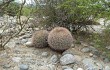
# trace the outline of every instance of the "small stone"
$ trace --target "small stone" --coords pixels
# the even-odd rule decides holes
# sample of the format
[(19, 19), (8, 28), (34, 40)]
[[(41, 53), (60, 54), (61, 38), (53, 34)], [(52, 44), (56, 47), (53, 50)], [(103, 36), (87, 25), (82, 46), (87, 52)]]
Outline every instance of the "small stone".
[(48, 55), (48, 53), (47, 52), (43, 52), (41, 55), (44, 57), (47, 57)]
[(7, 43), (5, 47), (6, 48), (10, 48), (11, 49), (15, 47), (16, 45), (15, 41), (11, 41)]
[(66, 66), (62, 66), (62, 69), (65, 70), (74, 70), (70, 67)]
[(94, 55), (91, 53), (88, 55), (91, 57)]
[(53, 55), (50, 60), (51, 60), (52, 63), (56, 63), (58, 60), (58, 59), (57, 55)]
[(110, 50), (110, 46), (105, 47), (109, 50)]
[(65, 65), (73, 63), (76, 61), (74, 56), (71, 54), (66, 54), (60, 58), (60, 61), (61, 65)]
[(84, 70), (82, 68), (78, 68), (77, 70)]
[(102, 64), (97, 62), (94, 60), (90, 58), (86, 58), (82, 61), (84, 65), (88, 70), (102, 70), (103, 68)]
[(21, 58), (19, 57), (14, 57), (11, 59), (15, 62), (20, 62)]
[(32, 46), (32, 42), (27, 42), (25, 44), (27, 47), (31, 47)]
[(77, 55), (74, 55), (75, 61), (79, 62), (83, 60), (82, 59), (81, 56)]
[(12, 67), (8, 64), (7, 64), (2, 67), (4, 68), (8, 68)]
[(22, 39), (21, 42), (23, 44), (27, 42), (29, 40), (25, 39)]
[(100, 53), (95, 47), (91, 46), (89, 48), (92, 53), (97, 56), (100, 56)]
[(105, 58), (104, 61), (105, 63), (109, 63), (109, 59), (107, 58)]
[(22, 64), (20, 66), (20, 70), (28, 70), (29, 69), (28, 65)]
[(67, 69), (63, 69), (66, 70), (74, 70), (71, 68)]
[(110, 67), (109, 66), (105, 66), (105, 69), (103, 70), (110, 70)]
[(96, 59), (97, 59), (98, 56), (94, 55), (93, 54), (93, 58)]
[(49, 70), (56, 70), (55, 65), (49, 64), (50, 65), (46, 65), (51, 69)]
[(48, 66), (41, 66), (37, 69), (35, 70), (50, 70)]
[(88, 47), (88, 44), (81, 42), (81, 45), (85, 46), (83, 47)]
[(85, 53), (90, 52), (90, 49), (86, 47), (87, 48), (83, 48), (81, 51)]

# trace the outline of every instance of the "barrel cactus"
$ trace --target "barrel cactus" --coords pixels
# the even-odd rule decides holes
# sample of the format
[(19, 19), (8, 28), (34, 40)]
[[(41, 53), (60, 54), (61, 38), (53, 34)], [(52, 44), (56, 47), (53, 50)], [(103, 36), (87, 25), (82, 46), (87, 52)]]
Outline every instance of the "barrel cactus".
[(48, 39), (48, 43), (52, 49), (59, 51), (63, 51), (69, 48), (70, 48), (73, 43), (74, 40), (69, 30), (63, 27), (55, 27), (49, 34)]
[(46, 47), (48, 45), (47, 41), (48, 35), (48, 31), (46, 30), (41, 30), (37, 31), (33, 34), (32, 39), (32, 44), (34, 47), (43, 48), (41, 47)]

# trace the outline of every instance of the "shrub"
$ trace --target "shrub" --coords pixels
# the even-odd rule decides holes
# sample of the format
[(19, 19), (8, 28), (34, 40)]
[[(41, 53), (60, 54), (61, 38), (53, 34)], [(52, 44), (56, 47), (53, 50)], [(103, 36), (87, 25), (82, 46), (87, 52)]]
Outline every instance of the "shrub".
[(73, 38), (70, 32), (68, 32), (70, 31), (65, 28), (61, 27), (55, 27), (49, 34), (48, 39), (48, 43), (52, 49), (60, 51), (60, 50), (63, 51), (69, 48), (70, 48), (73, 43)]
[(33, 34), (32, 39), (32, 45), (35, 47), (40, 47), (38, 48), (46, 47), (48, 45), (47, 41), (48, 35), (48, 31), (44, 30), (39, 30), (41, 31), (37, 31)]
[(110, 50), (108, 49), (110, 45), (110, 25), (108, 25), (108, 27), (107, 25), (101, 34), (95, 33), (91, 36), (91, 42), (92, 40), (94, 44), (92, 45), (96, 48), (102, 53), (104, 52), (106, 57), (109, 58), (110, 61)]

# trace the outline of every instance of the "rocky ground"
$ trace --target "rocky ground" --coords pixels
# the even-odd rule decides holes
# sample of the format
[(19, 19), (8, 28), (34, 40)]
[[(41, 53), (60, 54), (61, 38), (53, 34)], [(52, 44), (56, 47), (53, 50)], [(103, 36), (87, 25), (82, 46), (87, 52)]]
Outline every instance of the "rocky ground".
[(6, 48), (6, 50), (0, 51), (0, 70), (19, 70), (21, 67), (21, 70), (23, 70), (23, 68), (26, 68), (30, 70), (110, 70), (110, 64), (109, 60), (99, 53), (98, 50), (91, 46), (85, 43), (81, 42), (81, 44), (75, 44), (75, 46), (67, 50), (62, 53), (56, 52), (47, 47), (48, 48), (38, 48), (30, 47), (30, 44), (32, 32), (30, 30), (32, 29), (28, 29), (25, 31), (21, 32), (21, 33), (20, 37), (16, 38), (15, 38), (9, 42)]
[[(20, 33), (19, 37), (13, 39), (6, 45), (5, 50), (0, 51), (0, 70), (110, 70), (110, 63), (108, 59), (96, 49), (91, 45), (87, 44), (83, 42), (80, 43), (82, 44), (76, 44), (69, 49), (65, 51), (62, 53), (56, 52), (52, 50), (48, 47), (44, 48), (35, 48), (31, 46), (30, 47), (31, 42), (31, 38), (33, 31), (31, 28), (27, 28)], [(35, 28), (35, 30), (38, 30), (38, 28)]]

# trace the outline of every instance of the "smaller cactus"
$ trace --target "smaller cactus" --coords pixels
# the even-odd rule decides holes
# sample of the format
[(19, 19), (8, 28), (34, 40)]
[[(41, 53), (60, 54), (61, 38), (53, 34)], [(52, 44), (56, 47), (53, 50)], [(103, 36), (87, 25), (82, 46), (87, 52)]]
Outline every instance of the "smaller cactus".
[(32, 44), (34, 47), (43, 48), (41, 47), (46, 47), (48, 45), (47, 41), (48, 35), (48, 31), (46, 30), (41, 30), (37, 31), (33, 34), (32, 39)]

